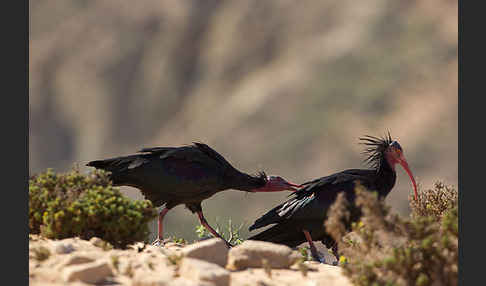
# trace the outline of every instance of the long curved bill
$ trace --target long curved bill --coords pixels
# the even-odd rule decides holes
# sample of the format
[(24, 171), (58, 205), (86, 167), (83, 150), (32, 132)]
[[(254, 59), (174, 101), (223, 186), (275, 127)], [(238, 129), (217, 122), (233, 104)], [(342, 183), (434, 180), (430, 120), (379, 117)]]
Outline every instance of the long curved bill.
[(297, 191), (301, 186), (287, 181), (283, 181), (277, 183), (270, 186), (266, 186), (261, 188), (251, 190), (250, 192), (271, 192), (290, 191)]
[(401, 166), (402, 166), (409, 176), (412, 182), (414, 190), (415, 199), (417, 202), (418, 198), (418, 195), (416, 183), (413, 175), (410, 169), (406, 160), (402, 155), (400, 158), (399, 162)]
[(297, 191), (300, 187), (301, 189), (302, 185), (298, 185), (293, 183), (287, 182), (287, 184), (289, 187), (291, 191)]

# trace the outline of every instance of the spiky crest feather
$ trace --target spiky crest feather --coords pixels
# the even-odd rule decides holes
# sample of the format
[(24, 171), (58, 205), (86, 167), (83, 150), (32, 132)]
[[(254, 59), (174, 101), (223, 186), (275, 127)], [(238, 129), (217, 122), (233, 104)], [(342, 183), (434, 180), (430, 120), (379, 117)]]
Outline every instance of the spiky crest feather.
[(384, 157), (384, 153), (393, 141), (388, 130), (384, 137), (381, 138), (368, 135), (359, 138), (362, 142), (359, 143), (367, 146), (361, 154), (368, 155), (364, 161), (365, 164), (378, 171), (380, 168)]
[(261, 179), (266, 184), (268, 180), (268, 178), (265, 172), (263, 171), (258, 172), (255, 176), (257, 178)]

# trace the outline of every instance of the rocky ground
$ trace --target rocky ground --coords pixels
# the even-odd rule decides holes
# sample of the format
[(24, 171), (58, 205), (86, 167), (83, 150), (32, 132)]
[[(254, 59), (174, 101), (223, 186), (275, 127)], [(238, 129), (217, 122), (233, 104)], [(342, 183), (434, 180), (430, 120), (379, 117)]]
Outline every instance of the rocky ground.
[[(89, 241), (76, 238), (57, 240), (51, 240), (30, 234), (29, 239), (29, 285), (36, 285), (106, 285), (123, 285), (144, 286), (167, 285), (242, 285), (352, 285), (341, 272), (341, 267), (309, 261), (302, 262), (302, 254), (285, 246), (265, 242), (247, 241), (229, 251), (221, 240), (214, 238), (187, 245), (168, 242), (162, 247), (139, 243), (124, 250), (114, 249), (99, 238), (93, 238)], [(332, 262), (336, 259), (325, 252), (321, 253), (326, 256), (326, 261)]]

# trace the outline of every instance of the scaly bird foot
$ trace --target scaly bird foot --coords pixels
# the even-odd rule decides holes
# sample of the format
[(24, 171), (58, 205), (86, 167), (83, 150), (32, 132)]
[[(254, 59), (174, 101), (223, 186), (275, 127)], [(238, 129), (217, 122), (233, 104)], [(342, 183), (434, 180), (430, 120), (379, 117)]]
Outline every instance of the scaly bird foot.
[(327, 264), (327, 263), (324, 257), (321, 257), (316, 260), (323, 264)]
[(312, 257), (314, 260), (324, 264), (326, 264), (325, 258), (320, 256), (317, 254), (312, 254)]
[(153, 247), (154, 246), (156, 246), (160, 247), (165, 245), (165, 241), (163, 239), (159, 238), (158, 238), (152, 242)]
[(230, 249), (235, 246), (233, 245), (228, 242), (224, 240), (226, 245), (228, 248), (229, 249)]
[(320, 255), (316, 256), (314, 255), (312, 256), (314, 260), (319, 262), (323, 264), (326, 264), (336, 266), (338, 265), (338, 261), (334, 261), (332, 262), (326, 261), (325, 256), (323, 256), (321, 257)]

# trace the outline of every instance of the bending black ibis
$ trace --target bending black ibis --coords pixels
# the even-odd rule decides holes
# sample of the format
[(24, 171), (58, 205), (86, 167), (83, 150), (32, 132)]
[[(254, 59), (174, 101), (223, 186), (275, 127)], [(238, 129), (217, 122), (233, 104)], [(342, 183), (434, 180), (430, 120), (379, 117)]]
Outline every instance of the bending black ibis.
[(248, 239), (253, 240), (260, 240), (283, 244), (294, 248), (305, 241), (309, 243), (313, 258), (322, 262), (313, 243), (315, 240), (320, 241), (327, 246), (331, 246), (336, 256), (338, 256), (336, 243), (326, 232), (324, 223), (327, 218), (327, 212), (339, 193), (344, 192), (348, 201), (353, 204), (355, 197), (354, 187), (359, 183), (368, 191), (377, 191), (380, 198), (386, 197), (395, 185), (396, 177), (395, 167), (397, 163), (401, 164), (411, 179), (417, 200), (417, 189), (414, 177), (403, 154), (403, 150), (398, 142), (391, 139), (390, 133), (383, 138), (368, 136), (359, 139), (368, 147), (363, 152), (369, 156), (364, 161), (370, 165), (371, 169), (350, 169), (304, 183), (299, 190), (291, 194), (292, 198), (274, 208), (255, 221), (249, 228), (249, 231), (273, 224), (274, 226)]
[(256, 175), (251, 175), (241, 172), (235, 168), (221, 155), (204, 143), (194, 143), (193, 145), (178, 147), (163, 147), (147, 148), (140, 150), (138, 154), (101, 160), (91, 161), (86, 165), (111, 172), (110, 177), (115, 186), (130, 186), (140, 189), (143, 195), (157, 207), (164, 206), (159, 214), (158, 225), (158, 238), (154, 243), (163, 242), (163, 219), (169, 210), (180, 204), (184, 204), (193, 213), (197, 213), (201, 224), (205, 226), (214, 236), (223, 239), (207, 222), (202, 211), (201, 202), (218, 192), (229, 189), (234, 189), (249, 192), (274, 192), (288, 190), (294, 191), (299, 186), (289, 182), (278, 176), (266, 176), (263, 171)]

